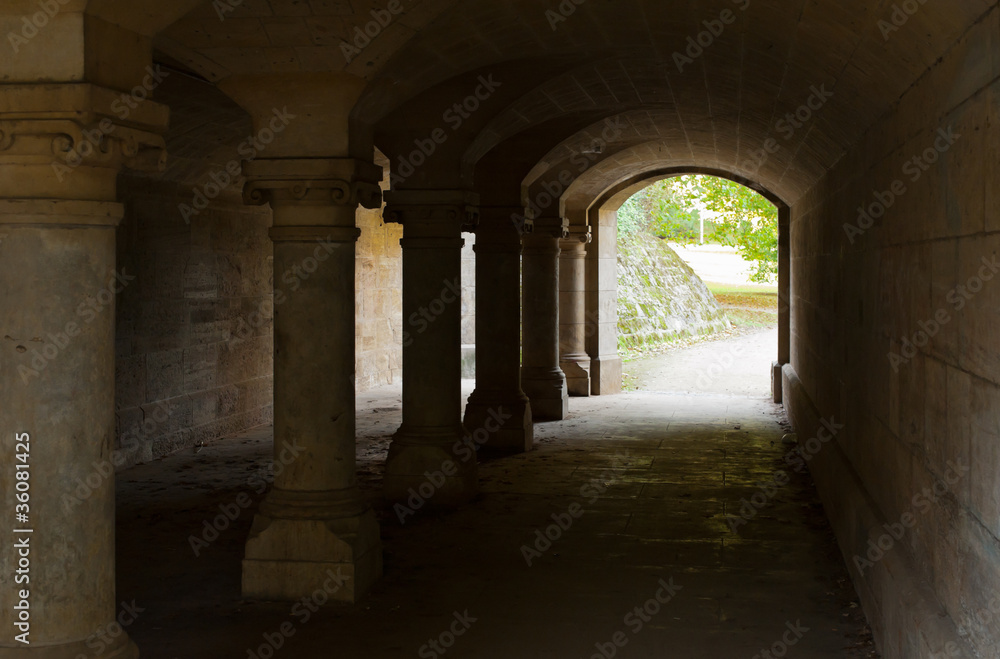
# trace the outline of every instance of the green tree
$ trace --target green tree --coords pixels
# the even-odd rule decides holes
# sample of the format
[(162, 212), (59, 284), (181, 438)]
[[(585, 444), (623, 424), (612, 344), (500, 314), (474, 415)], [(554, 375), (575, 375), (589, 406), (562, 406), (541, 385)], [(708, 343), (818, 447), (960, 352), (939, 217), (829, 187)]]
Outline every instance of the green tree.
[(683, 191), (675, 179), (667, 179), (651, 184), (626, 201), (618, 212), (620, 233), (626, 234), (647, 231), (661, 238), (668, 239), (675, 242), (694, 243), (700, 239), (700, 215), (698, 209), (689, 205), (682, 196)]
[(770, 283), (775, 281), (778, 273), (778, 211), (776, 207), (756, 191), (726, 179), (708, 176), (679, 176), (680, 197), (689, 206), (700, 204), (709, 211), (718, 214), (714, 234), (715, 240), (722, 244), (736, 247), (743, 258), (754, 265), (750, 280), (760, 283)]

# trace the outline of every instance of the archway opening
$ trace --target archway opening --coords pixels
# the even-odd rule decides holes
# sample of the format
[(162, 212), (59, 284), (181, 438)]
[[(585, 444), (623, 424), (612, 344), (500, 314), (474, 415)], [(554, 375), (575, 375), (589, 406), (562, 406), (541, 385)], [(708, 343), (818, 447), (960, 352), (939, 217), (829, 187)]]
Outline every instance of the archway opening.
[(693, 174), (661, 178), (632, 193), (618, 209), (618, 338), (625, 389), (766, 397), (772, 394), (770, 369), (779, 340), (779, 207), (751, 187), (717, 176)]

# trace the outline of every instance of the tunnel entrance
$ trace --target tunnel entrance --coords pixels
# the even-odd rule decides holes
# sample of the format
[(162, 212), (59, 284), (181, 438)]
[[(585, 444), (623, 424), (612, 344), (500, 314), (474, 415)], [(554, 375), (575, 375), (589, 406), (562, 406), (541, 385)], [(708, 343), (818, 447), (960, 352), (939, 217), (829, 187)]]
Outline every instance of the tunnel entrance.
[(777, 353), (779, 317), (779, 212), (776, 205), (751, 188), (715, 175), (683, 175), (660, 179), (642, 187), (626, 199), (617, 212), (618, 345), (623, 361), (623, 386), (626, 391), (658, 391), (680, 393), (736, 395), (763, 398), (771, 395), (770, 367)]

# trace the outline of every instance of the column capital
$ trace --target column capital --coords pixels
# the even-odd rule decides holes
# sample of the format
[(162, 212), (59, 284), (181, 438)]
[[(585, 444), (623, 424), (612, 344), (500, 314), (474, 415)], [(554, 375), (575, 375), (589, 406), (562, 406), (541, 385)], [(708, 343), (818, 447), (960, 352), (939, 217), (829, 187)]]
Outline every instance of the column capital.
[(440, 235), (442, 230), (448, 234), (475, 231), (479, 221), (479, 196), (471, 192), (460, 190), (406, 190), (387, 193), (384, 218), (387, 223), (403, 224), (409, 234), (417, 232), (421, 234)]
[(382, 201), (382, 191), (380, 185), (383, 173), (382, 168), (362, 160), (347, 158), (305, 158), (289, 159), (263, 159), (244, 162), (243, 169), (247, 181), (243, 191), (245, 204), (254, 205), (263, 205), (267, 203), (287, 205), (348, 207), (353, 210), (360, 206), (370, 209), (380, 208)]
[(587, 226), (574, 225), (569, 227), (568, 236), (559, 241), (560, 248), (562, 251), (562, 258), (581, 259), (586, 258), (586, 245), (590, 244), (592, 240), (591, 227)]
[(559, 240), (566, 239), (569, 234), (569, 223), (568, 219), (557, 217), (541, 217), (532, 219), (533, 226), (533, 230), (530, 235), (542, 237), (551, 237)]
[(5, 85), (0, 105), (0, 197), (27, 199), (66, 199), (100, 201), (114, 201), (116, 176), (123, 167), (147, 171), (162, 171), (166, 164), (166, 147), (162, 135), (167, 129), (169, 110), (166, 106), (149, 101), (137, 101), (127, 94), (85, 83), (62, 85)]
[(562, 239), (569, 247), (569, 244), (574, 243), (585, 245), (592, 243), (592, 230), (590, 226), (573, 225), (568, 227), (568, 232), (566, 237)]

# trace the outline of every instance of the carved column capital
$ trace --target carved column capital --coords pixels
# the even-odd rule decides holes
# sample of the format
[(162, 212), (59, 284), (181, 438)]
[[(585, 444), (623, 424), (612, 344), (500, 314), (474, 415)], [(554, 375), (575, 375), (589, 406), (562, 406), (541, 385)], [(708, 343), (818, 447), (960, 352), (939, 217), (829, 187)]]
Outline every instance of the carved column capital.
[(376, 209), (382, 205), (382, 191), (380, 185), (382, 169), (370, 163), (354, 159), (264, 159), (244, 162), (244, 175), (247, 181), (244, 188), (244, 202), (250, 205), (263, 205), (270, 202), (284, 205), (331, 206)]
[(563, 257), (576, 258), (584, 258), (586, 254), (586, 246), (592, 242), (591, 226), (582, 226), (576, 225), (569, 228), (567, 237), (560, 240), (560, 246), (563, 252)]
[(475, 232), (479, 222), (478, 195), (463, 190), (414, 190), (387, 193), (384, 218), (387, 223), (402, 224), (408, 234), (427, 234), (428, 236), (455, 237), (463, 232)]
[(166, 165), (166, 147), (162, 135), (166, 130), (169, 111), (165, 106), (148, 101), (125, 103), (121, 93), (88, 84), (66, 85), (5, 85), (4, 101), (0, 106), (0, 196), (11, 198), (40, 198), (110, 200), (115, 198), (115, 178), (123, 167), (145, 171), (163, 171)]
[(559, 240), (566, 239), (569, 235), (569, 223), (568, 219), (557, 217), (540, 217), (533, 220), (533, 228), (532, 235), (539, 237), (550, 237)]

